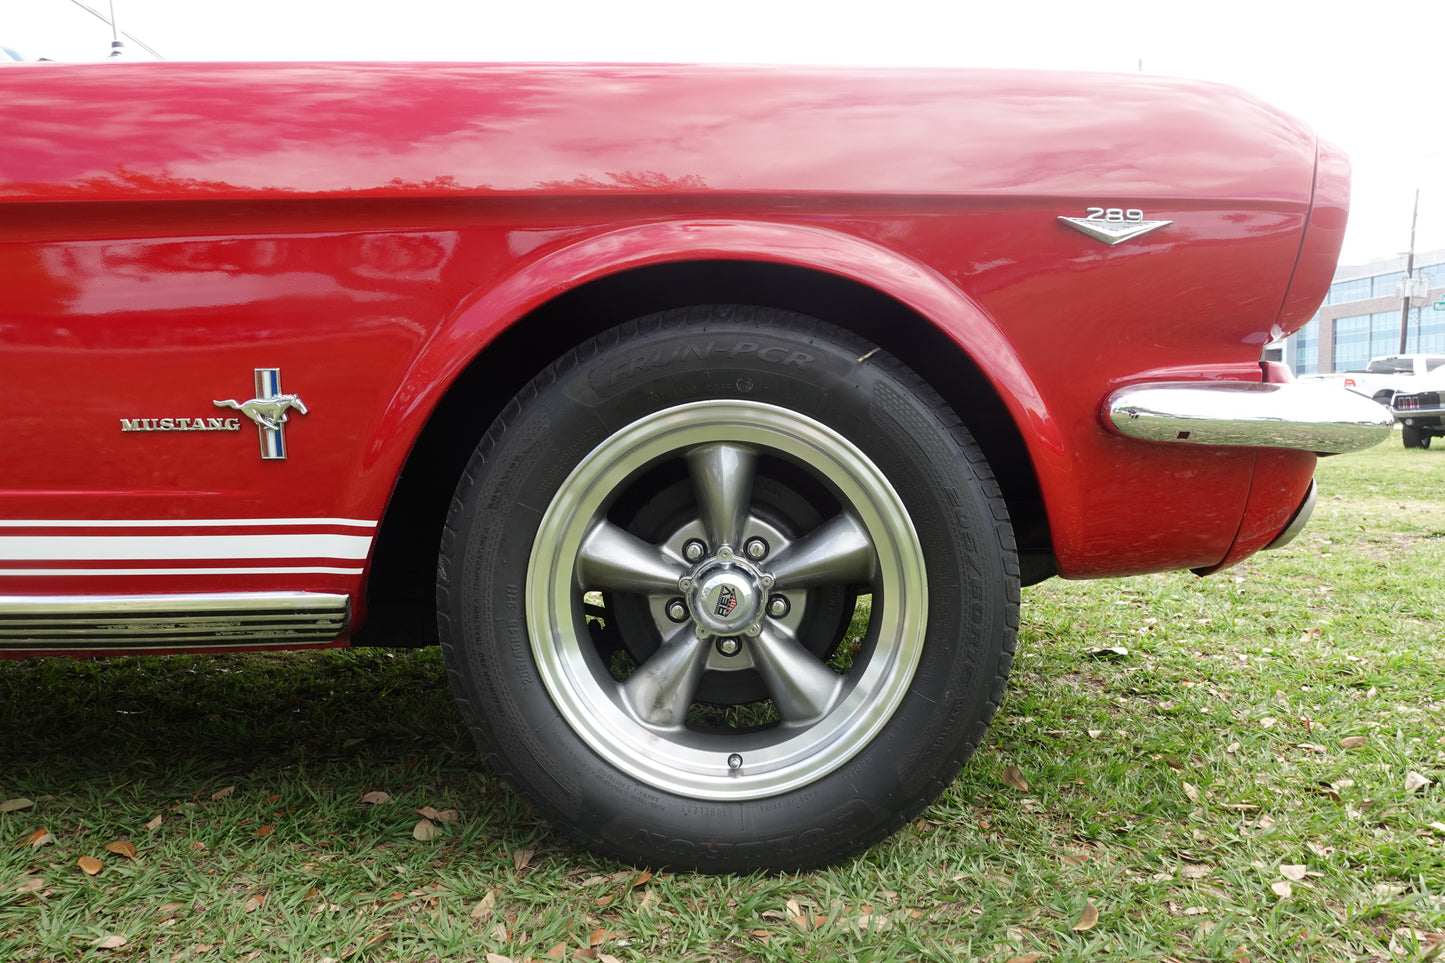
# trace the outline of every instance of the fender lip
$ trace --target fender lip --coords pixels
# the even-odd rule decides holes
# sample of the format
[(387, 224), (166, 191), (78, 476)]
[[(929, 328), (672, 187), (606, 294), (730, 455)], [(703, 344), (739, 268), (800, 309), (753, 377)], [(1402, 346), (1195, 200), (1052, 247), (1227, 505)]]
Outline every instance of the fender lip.
[(1282, 448), (1336, 454), (1365, 449), (1387, 439), (1395, 422), (1390, 410), (1362, 396), (1323, 385), (1219, 381), (1215, 382), (1156, 382), (1133, 385), (1114, 391), (1105, 401), (1103, 413), (1106, 425), (1121, 436), (1149, 442), (1219, 446)]

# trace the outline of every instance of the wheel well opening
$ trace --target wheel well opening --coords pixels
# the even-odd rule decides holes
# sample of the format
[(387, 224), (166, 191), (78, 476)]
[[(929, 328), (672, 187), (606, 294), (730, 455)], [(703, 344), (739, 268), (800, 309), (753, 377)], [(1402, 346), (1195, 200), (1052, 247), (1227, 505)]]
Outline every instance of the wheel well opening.
[(1004, 405), (976, 365), (949, 338), (926, 319), (886, 295), (850, 279), (791, 266), (747, 261), (697, 261), (640, 268), (582, 285), (542, 305), (490, 343), (454, 381), (422, 431), (402, 471), (381, 524), (367, 589), (369, 620), (353, 641), (359, 645), (420, 645), (435, 642), (435, 568), (443, 524), (457, 481), (488, 426), (527, 382), (568, 348), (624, 321), (658, 311), (704, 303), (752, 304), (804, 313), (857, 333), (899, 358), (922, 376), (948, 402), (978, 441), (1003, 492), (1014, 526), (1025, 584), (1053, 574), (1051, 540), (1038, 483), (1022, 437)]

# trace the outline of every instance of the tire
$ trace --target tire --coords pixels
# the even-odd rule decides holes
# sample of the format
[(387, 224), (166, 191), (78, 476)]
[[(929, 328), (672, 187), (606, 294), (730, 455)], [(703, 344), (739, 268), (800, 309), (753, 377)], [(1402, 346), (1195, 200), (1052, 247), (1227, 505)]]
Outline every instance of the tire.
[(901, 363), (845, 332), (799, 314), (718, 305), (650, 316), (609, 331), (560, 358), (521, 392), (485, 434), (461, 480), (447, 520), (438, 571), (439, 630), (451, 681), (463, 717), (497, 771), (559, 829), (590, 850), (640, 865), (721, 872), (802, 870), (853, 855), (895, 831), (939, 795), (980, 742), (1002, 696), (1014, 653), (1019, 601), (1018, 562), (1004, 502), (980, 451), (942, 399)]
[(1403, 445), (1406, 449), (1417, 448), (1426, 450), (1429, 446), (1431, 436), (1419, 427), (1404, 425), (1402, 429), (1402, 439)]

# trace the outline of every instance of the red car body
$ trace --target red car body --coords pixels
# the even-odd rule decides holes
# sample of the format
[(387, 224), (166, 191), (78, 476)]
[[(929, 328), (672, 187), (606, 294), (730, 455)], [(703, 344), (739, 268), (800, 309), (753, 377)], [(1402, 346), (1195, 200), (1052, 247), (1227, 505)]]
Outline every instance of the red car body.
[[(1227, 566), (1276, 540), (1306, 502), (1316, 455), (1307, 444), (1171, 444), (1124, 435), (1107, 414), (1117, 391), (1146, 384), (1283, 384), (1289, 372), (1260, 360), (1265, 344), (1304, 325), (1329, 285), (1347, 218), (1348, 162), (1307, 127), (1241, 92), (1205, 83), (1110, 75), (643, 66), (164, 65), (18, 66), (0, 71), (0, 380), (5, 396), (0, 482), (0, 598), (0, 654), (101, 653), (433, 640), (436, 547), (457, 478), (487, 424), (553, 358), (614, 324), (651, 312), (717, 300), (804, 312), (859, 334), (919, 372), (977, 438), (1006, 500), (1027, 581), (1053, 574), (1077, 578)], [(279, 619), (275, 638), (156, 616), (146, 630), (106, 636), (104, 613), (136, 615), (149, 597), (213, 599), (236, 593), (344, 597), (346, 609), (308, 627)], [(273, 369), (305, 404), (284, 423), (286, 458), (260, 458), (267, 430), (238, 407)], [(1171, 223), (1125, 244), (1106, 245), (1059, 220), (1088, 213)], [(92, 619), (43, 631), (46, 599), (95, 600)], [(611, 377), (636, 378), (664, 361), (639, 349)]]

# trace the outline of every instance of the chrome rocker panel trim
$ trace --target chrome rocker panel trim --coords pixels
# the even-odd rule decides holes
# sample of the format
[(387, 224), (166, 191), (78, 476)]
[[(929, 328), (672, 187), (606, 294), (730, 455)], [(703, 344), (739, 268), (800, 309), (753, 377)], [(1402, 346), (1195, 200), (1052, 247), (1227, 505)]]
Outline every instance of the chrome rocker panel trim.
[(305, 592), (76, 596), (0, 596), (0, 652), (102, 649), (142, 650), (221, 646), (266, 647), (329, 643), (345, 632), (350, 604), (347, 595)]
[(1111, 393), (1105, 404), (1105, 422), (1120, 435), (1145, 441), (1220, 446), (1272, 447), (1335, 454), (1368, 448), (1388, 438), (1395, 420), (1389, 409), (1369, 399), (1327, 386), (1296, 383), (1217, 382), (1148, 383), (1128, 386)]

